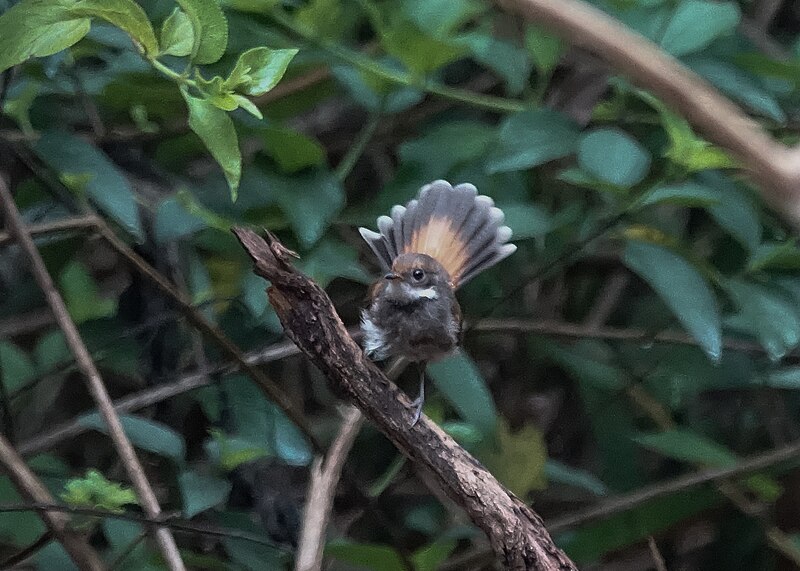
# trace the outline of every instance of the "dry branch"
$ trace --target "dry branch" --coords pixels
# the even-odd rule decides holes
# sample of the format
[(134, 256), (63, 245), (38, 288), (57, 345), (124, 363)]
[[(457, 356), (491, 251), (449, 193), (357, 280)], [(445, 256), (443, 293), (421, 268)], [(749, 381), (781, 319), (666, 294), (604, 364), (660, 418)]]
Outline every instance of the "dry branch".
[(580, 0), (496, 0), (499, 5), (508, 11), (520, 14), (527, 20), (544, 25), (570, 42), (597, 55), (642, 87), (651, 91), (684, 117), (709, 140), (732, 152), (748, 170), (760, 189), (763, 197), (774, 209), (787, 217), (796, 225), (800, 225), (800, 149), (791, 149), (776, 141), (754, 120), (700, 77), (653, 43), (602, 11)]
[(295, 559), (295, 571), (317, 571), (322, 568), (325, 534), (332, 507), (335, 493), (346, 458), (362, 426), (364, 417), (357, 408), (349, 406), (344, 414), (342, 425), (324, 460), (318, 457), (315, 461), (311, 471), (311, 478), (306, 499), (303, 516), (303, 523)]
[[(99, 571), (106, 568), (98, 555), (88, 544), (82, 536), (69, 527), (70, 520), (68, 514), (39, 510), (40, 516), (50, 530), (62, 545), (78, 568), (87, 571)], [(8, 441), (0, 434), (0, 463), (22, 497), (29, 502), (52, 504), (53, 499), (48, 490), (24, 462)]]
[[(0, 176), (0, 209), (3, 213), (6, 227), (10, 235), (14, 237), (30, 263), (31, 270), (59, 326), (63, 332), (68, 346), (86, 380), (88, 389), (109, 432), (110, 436), (130, 479), (140, 503), (148, 516), (156, 518), (161, 512), (160, 507), (142, 466), (114, 408), (101, 376), (70, 315), (63, 299), (57, 290), (30, 233), (26, 228), (5, 181)], [(155, 535), (170, 571), (183, 571), (185, 567), (172, 535), (167, 528), (156, 528)]]
[(380, 430), (413, 462), (430, 473), (441, 488), (466, 511), (473, 522), (487, 535), (494, 551), (506, 567), (512, 569), (576, 569), (575, 565), (553, 542), (538, 515), (497, 481), (492, 474), (439, 427), (424, 416), (414, 427), (410, 426), (413, 415), (408, 398), (366, 357), (347, 332), (326, 293), (314, 282), (290, 265), (291, 253), (269, 234), (266, 241), (250, 230), (239, 228), (233, 231), (255, 262), (255, 272), (271, 282), (268, 294), (287, 334), (327, 377), (334, 391), (353, 402), (376, 427)]

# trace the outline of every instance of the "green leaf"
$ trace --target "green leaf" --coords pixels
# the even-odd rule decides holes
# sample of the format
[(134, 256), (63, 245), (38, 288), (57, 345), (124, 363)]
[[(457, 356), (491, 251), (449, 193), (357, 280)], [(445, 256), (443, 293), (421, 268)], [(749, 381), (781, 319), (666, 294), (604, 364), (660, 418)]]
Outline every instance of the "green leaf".
[(256, 447), (250, 442), (240, 438), (235, 437), (231, 437), (218, 430), (211, 430), (212, 440), (206, 441), (206, 451), (209, 457), (213, 459), (221, 470), (225, 472), (231, 472), (241, 465), (270, 455), (268, 450), (263, 447)]
[[(359, 252), (351, 246), (330, 238), (323, 238), (311, 252), (298, 261), (297, 266), (321, 286), (326, 287), (334, 278), (346, 278), (364, 284), (369, 284), (374, 280), (359, 262)], [(265, 297), (263, 293), (265, 288), (261, 287), (261, 297)]]
[(795, 390), (800, 389), (800, 367), (785, 367), (768, 373), (765, 384), (771, 388), (788, 389)]
[(707, 171), (698, 175), (698, 179), (703, 183), (716, 191), (719, 197), (716, 203), (707, 207), (708, 212), (716, 222), (752, 254), (759, 246), (762, 236), (762, 228), (759, 218), (759, 213), (751, 196), (738, 184), (729, 177), (719, 172)]
[(579, 134), (578, 126), (564, 115), (548, 109), (533, 110), (510, 115), (502, 122), (499, 133), (497, 148), (489, 154), (486, 164), (487, 172), (493, 173), (523, 170), (543, 164), (549, 161), (569, 155), (576, 150)]
[(739, 309), (738, 314), (726, 320), (726, 324), (738, 330), (749, 333), (758, 339), (772, 360), (776, 361), (782, 358), (789, 351), (800, 343), (800, 320), (793, 300), (781, 292), (759, 285), (736, 279), (730, 279), (725, 282), (725, 287)]
[(786, 114), (776, 99), (751, 76), (744, 71), (728, 63), (706, 57), (702, 58), (697, 57), (688, 62), (691, 69), (706, 79), (721, 91), (758, 114), (782, 124), (787, 121)]
[(291, 174), (308, 167), (324, 165), (326, 161), (326, 153), (324, 147), (316, 140), (306, 135), (290, 129), (271, 127), (264, 129), (261, 133), (265, 146), (265, 152), (274, 159), (282, 171)]
[(64, 491), (61, 495), (61, 499), (71, 506), (103, 509), (115, 512), (122, 512), (125, 505), (137, 504), (137, 498), (132, 489), (125, 487), (118, 483), (109, 481), (103, 474), (96, 470), (89, 470), (84, 478), (72, 479), (65, 484)]
[(15, 345), (5, 342), (0, 342), (0, 378), (7, 392), (12, 392), (23, 386), (34, 378), (36, 374), (34, 366), (28, 355)]
[(516, 204), (507, 204), (500, 207), (505, 215), (505, 224), (512, 229), (514, 240), (521, 240), (531, 238), (538, 238), (544, 236), (554, 228), (553, 216), (540, 207), (534, 204), (527, 204), (520, 203)]
[(340, 210), (344, 204), (344, 192), (340, 182), (329, 172), (319, 169), (289, 177), (266, 172), (269, 185), (265, 191), (273, 194), (298, 239), (304, 247), (310, 247), (322, 237), (332, 219)]
[[(172, 429), (163, 424), (136, 416), (128, 415), (121, 415), (120, 419), (126, 434), (132, 443), (139, 448), (171, 459), (179, 465), (183, 464), (185, 457), (185, 446), (182, 436)], [(108, 429), (104, 421), (98, 413), (90, 413), (80, 417), (79, 421), (82, 426), (94, 429), (107, 434)]]
[(497, 479), (519, 497), (524, 498), (532, 491), (546, 488), (545, 465), (547, 458), (547, 449), (542, 432), (532, 424), (525, 425), (522, 429), (512, 433), (504, 421), (500, 420), (495, 435), (496, 441), (478, 456)]
[(545, 75), (549, 74), (555, 67), (559, 61), (564, 48), (562, 41), (556, 36), (551, 34), (541, 27), (537, 26), (531, 26), (526, 30), (525, 39), (525, 44), (539, 72)]
[(713, 40), (723, 35), (732, 33), (738, 24), (740, 17), (740, 10), (734, 2), (719, 2), (707, 0), (683, 0), (674, 11), (660, 41), (660, 45), (674, 56), (679, 56), (698, 51), (709, 45)]
[(578, 152), (578, 162), (582, 169), (602, 180), (621, 187), (631, 187), (642, 181), (647, 174), (651, 163), (650, 153), (635, 140), (626, 133), (616, 128), (599, 128), (586, 133), (580, 140)]
[(392, 25), (382, 29), (380, 34), (382, 43), (387, 52), (398, 59), (413, 73), (419, 76), (423, 76), (440, 68), (462, 57), (467, 51), (463, 45), (451, 40), (440, 40), (425, 33), (412, 22), (402, 17), (395, 17)]
[(267, 47), (256, 47), (245, 52), (240, 55), (234, 68), (224, 84), (225, 88), (235, 90), (246, 95), (253, 96), (262, 95), (275, 87), (284, 75), (289, 64), (299, 50), (295, 49), (271, 49)]
[(61, 131), (46, 131), (35, 144), (35, 150), (42, 160), (66, 179), (81, 178), (85, 180), (84, 188), (89, 197), (99, 209), (113, 219), (138, 240), (143, 240), (144, 234), (133, 189), (125, 176), (104, 153), (82, 138)]
[(433, 380), (437, 388), (452, 404), (464, 420), (473, 424), (485, 435), (492, 433), (495, 428), (497, 420), (497, 412), (491, 395), (481, 374), (477, 367), (463, 351), (458, 350), (455, 354), (444, 360), (427, 365), (427, 372)]
[(72, 359), (72, 355), (67, 345), (65, 336), (60, 329), (55, 329), (40, 337), (34, 351), (37, 365), (40, 371), (49, 371), (61, 364)]
[(162, 201), (158, 206), (155, 216), (154, 233), (156, 241), (160, 243), (173, 241), (192, 234), (207, 227), (206, 221), (194, 214), (189, 212), (178, 198), (174, 196), (170, 196)]
[(754, 272), (769, 270), (785, 271), (794, 272), (800, 269), (800, 250), (794, 240), (782, 243), (766, 242), (759, 245), (756, 249), (748, 266), (748, 272)]
[(195, 42), (194, 31), (191, 20), (184, 11), (176, 7), (163, 23), (160, 36), (161, 42), (161, 53), (166, 55), (181, 56), (187, 56), (191, 54)]
[(59, 277), (60, 288), (69, 312), (73, 320), (79, 324), (94, 319), (111, 316), (116, 312), (117, 304), (115, 299), (105, 299), (100, 297), (98, 287), (81, 262), (73, 261), (66, 266)]
[(607, 486), (594, 475), (584, 470), (572, 467), (549, 458), (548, 457), (544, 470), (545, 475), (548, 481), (562, 484), (586, 490), (597, 496), (606, 496), (609, 492)]
[(414, 163), (416, 167), (421, 169), (429, 179), (440, 178), (444, 176), (455, 166), (478, 159), (487, 151), (494, 138), (494, 129), (485, 123), (461, 120), (438, 124), (427, 129), (421, 137), (403, 142), (399, 145), (398, 153), (403, 163)]
[(189, 126), (198, 135), (214, 158), (222, 168), (231, 191), (231, 198), (235, 201), (241, 176), (241, 154), (238, 144), (238, 137), (232, 121), (228, 114), (207, 100), (194, 97), (183, 90), (181, 91), (189, 109)]
[(638, 206), (643, 207), (662, 203), (693, 207), (701, 207), (708, 206), (719, 203), (720, 199), (719, 194), (712, 189), (698, 183), (688, 181), (688, 182), (669, 184), (663, 184), (655, 186), (648, 191), (638, 200)]
[(736, 455), (723, 446), (701, 435), (687, 429), (673, 429), (662, 432), (642, 435), (634, 438), (636, 442), (663, 455), (678, 460), (711, 467), (731, 467), (737, 463)]
[(178, 477), (178, 482), (181, 493), (184, 517), (191, 519), (196, 515), (227, 501), (232, 485), (230, 481), (216, 476), (205, 474), (192, 470), (188, 470), (181, 473)]
[(713, 292), (700, 273), (687, 261), (673, 252), (655, 244), (633, 241), (629, 241), (625, 249), (624, 263), (650, 285), (712, 360), (718, 360), (721, 355), (721, 328), (719, 311)]
[(456, 547), (457, 543), (456, 539), (440, 539), (432, 543), (419, 549), (413, 554), (412, 559), (415, 571), (437, 571), (446, 560)]
[(90, 19), (85, 17), (75, 17), (70, 14), (69, 9), (74, 3), (70, 0), (53, 0), (46, 2), (39, 0), (22, 0), (0, 15), (0, 72), (25, 61), (31, 57), (44, 57), (54, 54), (75, 44), (90, 31)]
[(450, 36), (470, 20), (486, 9), (481, 2), (474, 0), (406, 0), (398, 5), (404, 16), (413, 21), (419, 28), (433, 37), (440, 38), (446, 38)]
[(531, 70), (531, 64), (526, 51), (505, 40), (501, 40), (488, 33), (473, 32), (459, 36), (457, 41), (468, 48), (474, 59), (488, 68), (496, 72), (506, 83), (508, 92), (513, 95), (519, 95), (528, 83)]
[[(277, 570), (287, 568), (286, 562), (282, 560), (282, 555), (279, 549), (267, 545), (257, 544), (247, 540), (239, 539), (230, 537), (222, 540), (225, 549), (232, 561), (239, 565), (235, 569), (243, 569), (247, 571), (254, 571)], [(250, 533), (263, 534), (263, 528), (256, 528)]]
[(272, 406), (273, 427), (272, 431), (273, 439), (273, 448), (276, 454), (289, 465), (300, 466), (308, 465), (311, 461), (313, 457), (313, 453), (308, 442), (300, 431), (286, 416), (277, 406)]
[(222, 10), (216, 0), (176, 0), (179, 5), (190, 19), (194, 32), (194, 45), (191, 53), (193, 62), (197, 64), (209, 64), (218, 61), (224, 53), (227, 45), (228, 35), (228, 23)]
[(404, 571), (406, 567), (395, 550), (391, 547), (387, 546), (362, 543), (355, 543), (347, 540), (339, 539), (327, 543), (324, 554), (339, 561), (375, 571)]
[(159, 48), (153, 28), (144, 10), (133, 0), (78, 0), (69, 8), (69, 13), (76, 17), (92, 17), (102, 19), (121, 29), (143, 48), (146, 55), (155, 56), (158, 52)]

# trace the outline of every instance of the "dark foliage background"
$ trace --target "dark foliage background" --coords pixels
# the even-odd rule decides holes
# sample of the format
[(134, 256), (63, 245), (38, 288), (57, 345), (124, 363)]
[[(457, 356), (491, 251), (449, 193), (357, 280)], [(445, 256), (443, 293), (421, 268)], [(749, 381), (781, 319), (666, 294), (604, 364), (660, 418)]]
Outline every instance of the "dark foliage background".
[[(166, 512), (225, 531), (220, 537), (194, 531), (177, 535), (185, 562), (193, 569), (279, 569), (291, 564), (313, 452), (301, 433), (215, 343), (187, 322), (187, 313), (125, 257), (128, 247), (168, 279), (199, 312), (253, 358), (301, 411), (319, 438), (328, 443), (337, 432), (339, 403), (316, 370), (291, 350), (244, 253), (228, 229), (235, 224), (269, 229), (300, 254), (299, 266), (326, 287), (347, 324), (355, 326), (367, 285), (378, 270), (356, 231), (433, 179), (472, 183), (504, 209), (520, 251), (464, 288), (460, 296), (468, 325), (463, 352), (428, 369), (434, 385), (425, 410), (543, 516), (559, 545), (584, 569), (788, 569), (800, 564), (800, 487), (794, 443), (799, 438), (800, 340), (800, 251), (789, 227), (765, 207), (728, 154), (697, 136), (685, 119), (590, 55), (479, 0), (202, 0), (128, 2), (0, 0), (0, 168), (113, 398), (146, 397), (122, 418)], [(17, 246), (0, 232), (0, 365), (3, 432), (57, 497), (73, 506), (140, 513), (80, 375)], [(597, 0), (594, 4), (660, 45), (744, 108), (782, 142), (796, 143), (800, 66), (795, 2), (683, 0)], [(337, 494), (326, 554), (333, 569), (479, 569), (493, 566), (485, 538), (372, 428), (365, 426), (357, 440)], [(91, 542), (115, 569), (163, 569), (157, 549), (142, 537), (142, 521), (83, 517)], [(35, 512), (0, 512), (0, 555), (8, 557), (34, 542), (45, 530)], [(72, 569), (60, 544), (51, 541), (28, 560), (39, 569)], [(785, 451), (732, 479), (714, 479), (712, 469), (738, 467), (745, 457)], [(120, 247), (101, 237), (84, 215), (97, 212), (125, 243)], [(1, 477), (0, 506), (21, 501), (7, 477)], [(702, 476), (684, 485), (672, 480), (692, 472)], [(63, 425), (72, 432), (44, 439)], [(399, 380), (413, 389), (415, 372)]]

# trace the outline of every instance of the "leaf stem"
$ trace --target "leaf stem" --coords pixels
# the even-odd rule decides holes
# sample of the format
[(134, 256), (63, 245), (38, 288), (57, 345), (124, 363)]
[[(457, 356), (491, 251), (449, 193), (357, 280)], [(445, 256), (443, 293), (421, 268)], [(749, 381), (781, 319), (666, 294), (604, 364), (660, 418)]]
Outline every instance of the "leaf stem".
[(385, 80), (398, 84), (420, 89), (428, 93), (476, 107), (502, 113), (523, 111), (532, 108), (530, 104), (518, 100), (476, 93), (471, 91), (449, 86), (436, 81), (417, 77), (408, 72), (391, 68), (361, 53), (315, 37), (298, 26), (285, 13), (275, 10), (268, 15), (277, 23), (309, 43), (321, 48), (343, 61)]
[(362, 155), (366, 147), (376, 130), (380, 119), (380, 114), (374, 113), (369, 118), (367, 122), (358, 134), (356, 139), (348, 149), (346, 153), (335, 170), (335, 174), (339, 181), (343, 183), (350, 173), (361, 155)]
[(179, 84), (194, 87), (196, 88), (196, 82), (188, 78), (185, 74), (181, 74), (171, 69), (158, 60), (153, 58), (148, 60), (155, 69), (163, 75)]

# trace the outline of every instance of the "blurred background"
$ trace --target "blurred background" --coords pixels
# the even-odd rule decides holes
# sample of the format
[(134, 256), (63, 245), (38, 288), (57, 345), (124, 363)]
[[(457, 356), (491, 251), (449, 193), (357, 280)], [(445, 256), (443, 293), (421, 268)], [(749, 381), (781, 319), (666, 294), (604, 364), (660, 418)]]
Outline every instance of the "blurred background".
[[(125, 404), (123, 422), (164, 510), (189, 527), (175, 534), (186, 564), (193, 569), (280, 569), (292, 566), (314, 449), (260, 386), (266, 378), (280, 389), (326, 446), (338, 432), (342, 406), (318, 371), (288, 343), (231, 225), (267, 228), (300, 254), (297, 265), (327, 289), (347, 326), (356, 327), (368, 284), (380, 271), (357, 231), (434, 179), (473, 183), (503, 209), (519, 251), (467, 285), (459, 294), (467, 325), (462, 352), (428, 368), (431, 385), (425, 411), (543, 517), (556, 542), (585, 570), (793, 569), (800, 566), (800, 252), (790, 227), (763, 203), (732, 155), (705, 140), (642, 85), (636, 87), (596, 57), (482, 0), (167, 0), (95, 2), (0, 1), (0, 170), (112, 398)], [(0, 428), (60, 503), (141, 515), (117, 455), (24, 255), (7, 228), (0, 235)], [(800, 95), (800, 6), (789, 0), (596, 0), (592, 4), (651, 40), (736, 102), (779, 141), (796, 144)], [(493, 569), (492, 549), (478, 529), (377, 431), (365, 424), (347, 460), (328, 531), (326, 569)], [(48, 540), (36, 512), (4, 510), (23, 503), (9, 479), (0, 479), (0, 559), (21, 569), (74, 569), (60, 544)], [(112, 569), (166, 569), (141, 520), (83, 516), (88, 539)], [(260, 376), (241, 370), (225, 339), (242, 349)], [(413, 394), (417, 375), (411, 369), (398, 382)]]

